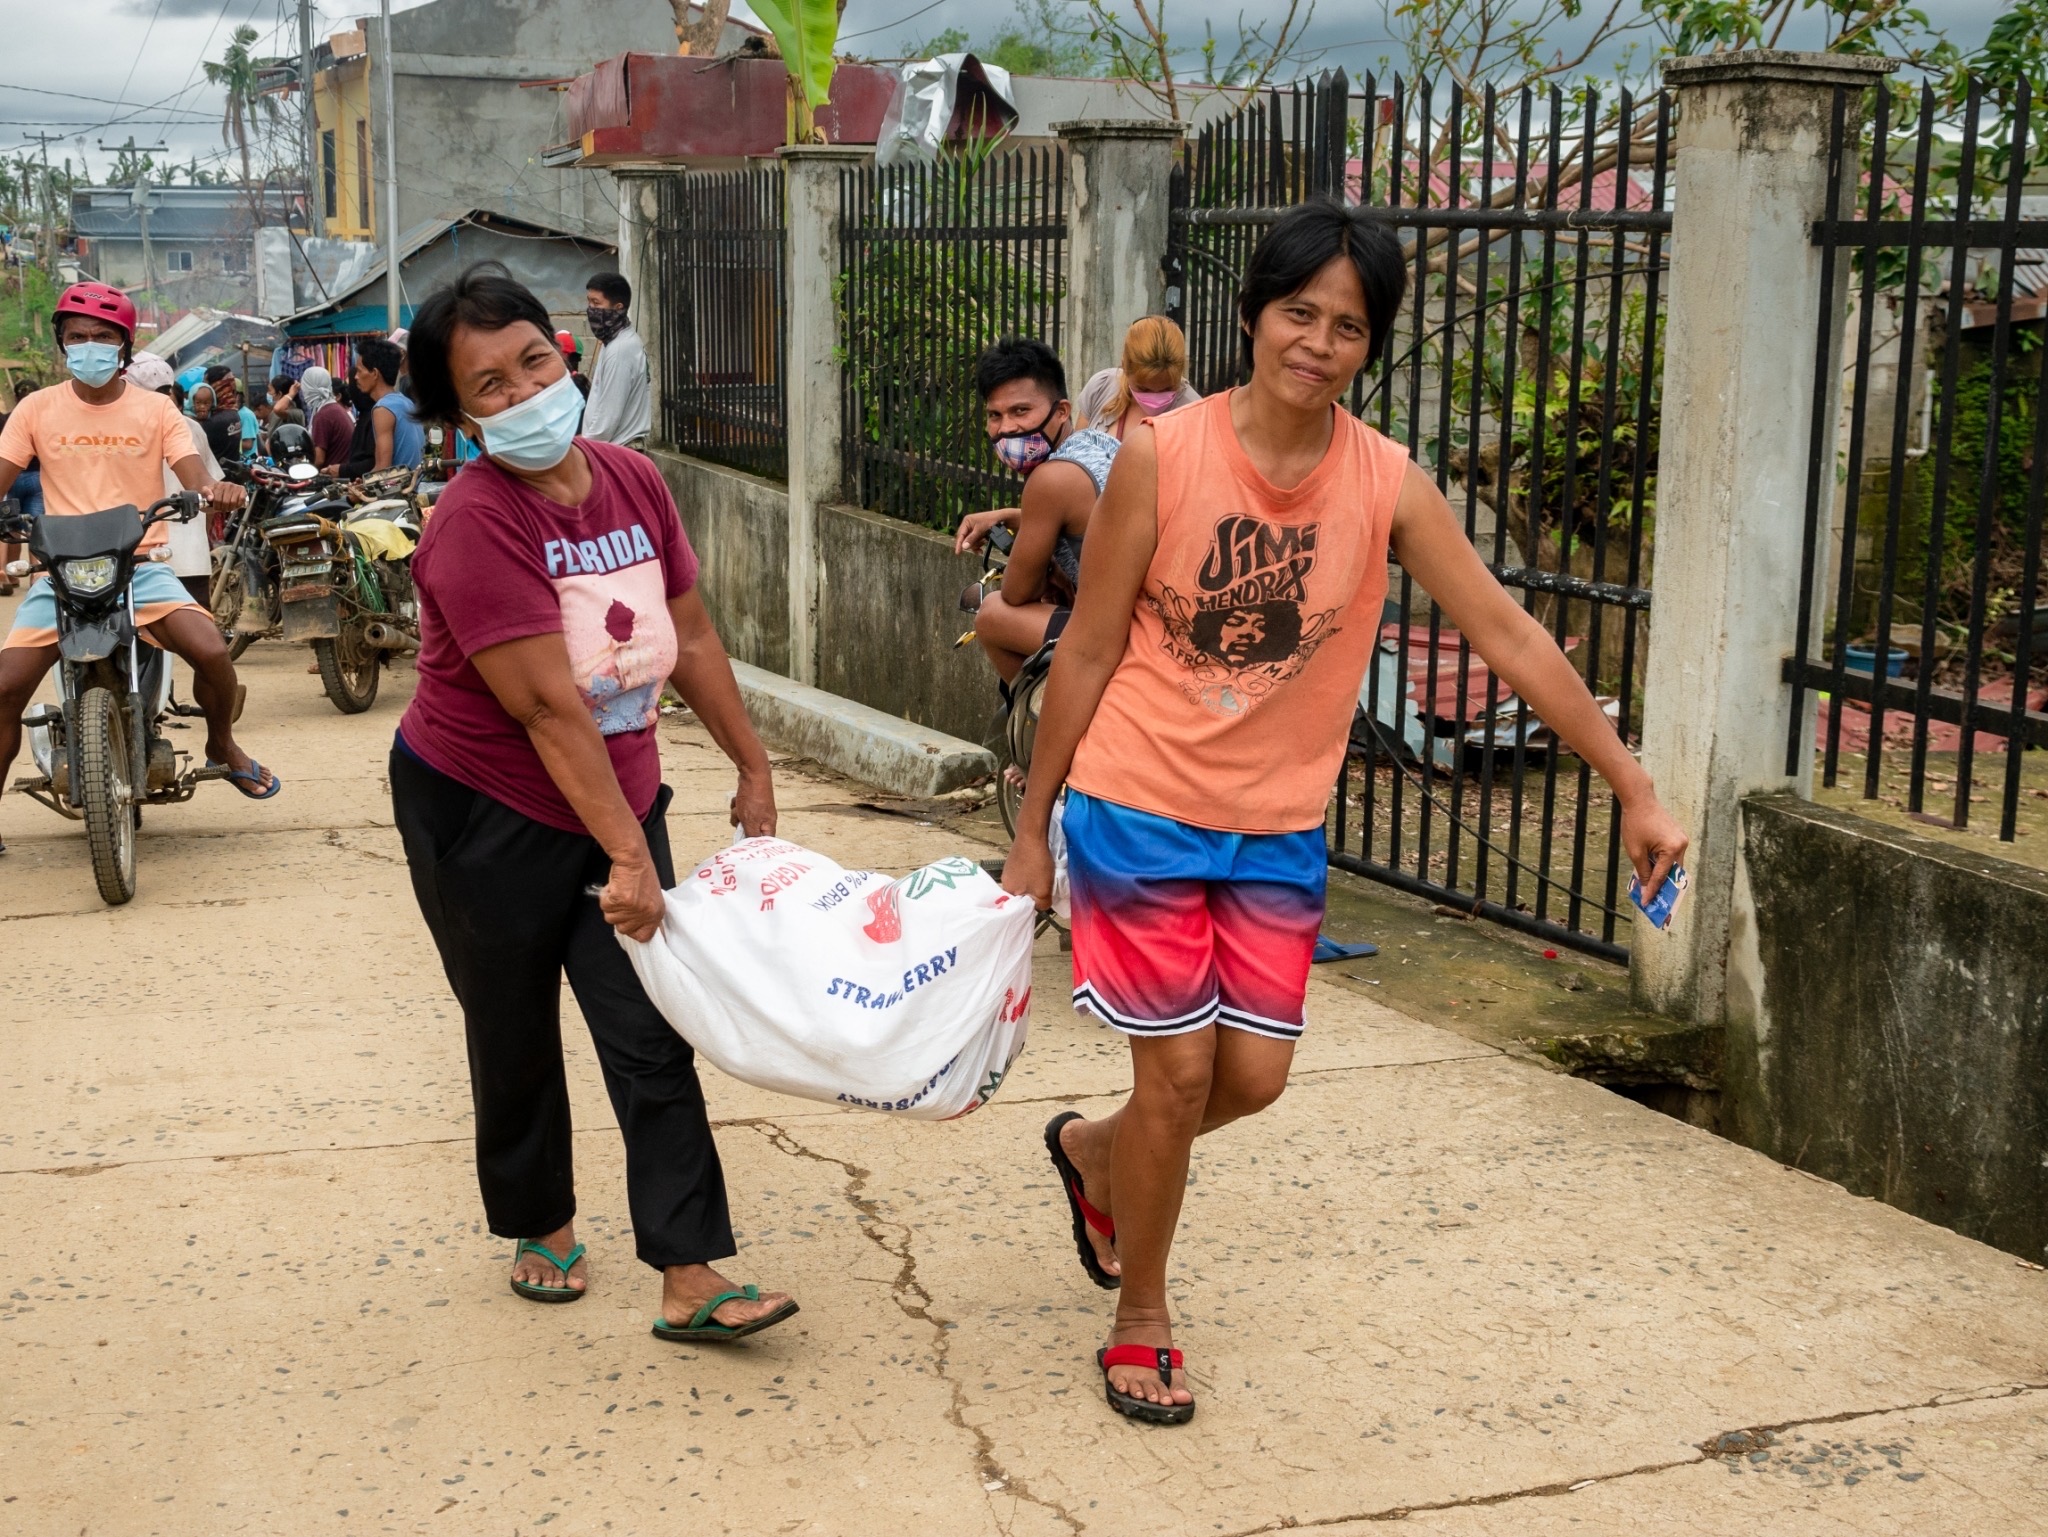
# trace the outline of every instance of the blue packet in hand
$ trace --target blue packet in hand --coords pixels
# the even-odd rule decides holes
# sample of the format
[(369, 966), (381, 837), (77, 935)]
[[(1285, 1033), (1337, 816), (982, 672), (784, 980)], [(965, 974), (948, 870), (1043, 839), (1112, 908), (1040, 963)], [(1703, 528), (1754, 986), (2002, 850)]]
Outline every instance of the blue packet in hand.
[(1683, 866), (1674, 866), (1663, 885), (1651, 900), (1645, 901), (1640, 877), (1632, 877), (1629, 888), (1629, 898), (1648, 918), (1652, 925), (1660, 931), (1666, 929), (1682, 897), (1689, 886), (1689, 879)]

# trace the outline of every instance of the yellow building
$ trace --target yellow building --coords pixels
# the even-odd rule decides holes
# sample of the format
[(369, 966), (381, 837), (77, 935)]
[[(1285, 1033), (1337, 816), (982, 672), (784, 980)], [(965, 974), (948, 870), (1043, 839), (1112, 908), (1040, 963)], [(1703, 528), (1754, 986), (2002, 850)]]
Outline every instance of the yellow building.
[(313, 97), (319, 149), (319, 187), (326, 234), (332, 238), (367, 241), (379, 239), (379, 219), (382, 188), (378, 185), (372, 114), (372, 69), (365, 28), (360, 25), (352, 31), (332, 35), (316, 60)]

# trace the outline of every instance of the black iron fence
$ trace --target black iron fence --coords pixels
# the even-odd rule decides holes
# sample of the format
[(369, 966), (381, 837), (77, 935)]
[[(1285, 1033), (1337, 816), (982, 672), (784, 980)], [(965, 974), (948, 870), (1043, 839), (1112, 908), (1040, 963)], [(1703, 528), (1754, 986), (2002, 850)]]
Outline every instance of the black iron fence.
[(1267, 221), (1246, 215), (1290, 206), (1313, 194), (1343, 192), (1349, 155), (1347, 77), (1342, 70), (1263, 93), (1239, 113), (1202, 131), (1187, 147), (1182, 163), (1173, 172), (1170, 193), (1173, 214), (1164, 266), (1167, 310), (1182, 326), (1188, 340), (1189, 382), (1204, 396), (1240, 383), (1240, 352), (1236, 305), (1238, 280)]
[(649, 234), (657, 279), (661, 394), (656, 423), (658, 439), (677, 450), (779, 480), (787, 476), (784, 195), (781, 168), (776, 166), (738, 171), (684, 173), (665, 179), (659, 186), (658, 220)]
[[(1250, 241), (1204, 237), (1207, 230), (1258, 231), (1304, 192), (1340, 186), (1395, 229), (1412, 262), (1410, 291), (1378, 376), (1359, 381), (1353, 407), (1431, 471), (1484, 559), (1571, 656), (1626, 742), (1638, 740), (1655, 495), (1671, 116), (1668, 99), (1526, 90), (1507, 97), (1396, 82), (1350, 98), (1346, 159), (1338, 165), (1327, 99), (1304, 89), (1269, 103), (1264, 117), (1206, 131), (1192, 147), (1168, 259), (1184, 261), (1183, 322), (1215, 385), (1234, 382), (1236, 318), (1228, 303)], [(1585, 951), (1621, 959), (1627, 868), (1613, 795), (1485, 665), (1440, 608), (1397, 569), (1329, 826), (1331, 864)]]
[[(1800, 645), (1785, 667), (1796, 696), (1787, 772), (1817, 750), (1824, 784), (1860, 779), (1863, 796), (1963, 828), (1996, 785), (2001, 839), (2015, 838), (2023, 792), (2048, 796), (2048, 776), (2028, 772), (2027, 750), (2048, 745), (2048, 614), (2041, 587), (2048, 420), (2041, 398), (2048, 285), (2048, 221), (2026, 217), (2026, 172), (2041, 153), (2027, 82), (1972, 80), (1962, 101), (1941, 102), (1932, 91), (1836, 91), (1832, 114), (1828, 204), (1842, 216), (1817, 224), (1812, 239), (1826, 255), (1820, 312), (1823, 366), (1813, 382), (1817, 407), (1806, 495)], [(1831, 336), (1847, 301), (1846, 433), (1838, 431)], [(1949, 802), (1945, 818), (1927, 811), (1930, 798)], [(1815, 694), (1817, 728), (1805, 708)]]
[(946, 530), (966, 512), (1016, 502), (1022, 482), (1001, 469), (987, 442), (972, 380), (976, 356), (993, 340), (1016, 333), (1061, 348), (1066, 227), (1064, 154), (1056, 149), (950, 159), (933, 166), (865, 167), (842, 172), (841, 334), (843, 339), (842, 431), (850, 494), (860, 505), (916, 523)]

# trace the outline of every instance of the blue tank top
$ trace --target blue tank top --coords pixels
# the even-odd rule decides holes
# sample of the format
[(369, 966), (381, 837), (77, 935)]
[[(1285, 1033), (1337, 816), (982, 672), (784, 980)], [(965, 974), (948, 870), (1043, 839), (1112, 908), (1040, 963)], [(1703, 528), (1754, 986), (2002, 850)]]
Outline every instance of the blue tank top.
[[(1050, 457), (1047, 462), (1061, 461), (1075, 464), (1090, 476), (1098, 496), (1102, 494), (1111, 465), (1120, 446), (1120, 441), (1107, 432), (1090, 428), (1073, 432)], [(1078, 586), (1082, 540), (1062, 531), (1056, 542), (1053, 557), (1055, 566), (1072, 586)]]
[(423, 460), (425, 440), (424, 429), (409, 398), (393, 389), (377, 402), (377, 409), (390, 412), (394, 420), (392, 465), (418, 468)]

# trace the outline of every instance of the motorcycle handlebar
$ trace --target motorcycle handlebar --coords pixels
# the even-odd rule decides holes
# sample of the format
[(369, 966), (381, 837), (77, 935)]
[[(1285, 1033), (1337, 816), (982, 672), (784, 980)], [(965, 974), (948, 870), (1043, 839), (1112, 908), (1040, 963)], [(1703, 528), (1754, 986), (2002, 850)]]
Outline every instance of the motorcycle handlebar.
[(204, 511), (204, 502), (200, 492), (192, 490), (181, 490), (165, 497), (144, 510), (143, 519), (145, 529), (165, 520), (189, 521)]

